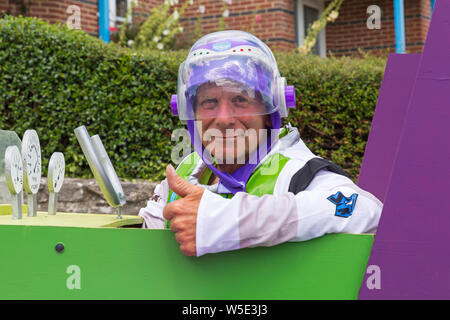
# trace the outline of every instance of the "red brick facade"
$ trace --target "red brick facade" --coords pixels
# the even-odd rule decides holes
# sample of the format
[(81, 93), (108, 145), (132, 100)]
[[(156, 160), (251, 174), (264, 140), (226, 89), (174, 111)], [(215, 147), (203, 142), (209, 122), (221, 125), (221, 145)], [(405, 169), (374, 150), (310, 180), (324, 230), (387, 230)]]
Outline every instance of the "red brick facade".
[[(66, 11), (70, 5), (77, 5), (80, 9), (80, 15), (81, 29), (92, 35), (98, 35), (97, 0), (35, 0), (31, 1), (31, 5), (27, 5), (26, 10), (26, 16), (38, 17), (52, 23), (58, 22), (62, 23), (66, 23), (71, 14)], [(2, 11), (7, 12), (13, 15), (18, 15), (23, 13), (19, 5), (12, 1), (8, 1), (10, 2), (5, 4), (4, 3), (0, 4), (0, 12)]]
[[(225, 29), (236, 29), (251, 32), (274, 48), (287, 50), (295, 47), (295, 34), (294, 1), (278, 0), (234, 0), (231, 5), (227, 5), (229, 12), (229, 16), (224, 19), (225, 25)], [(202, 19), (201, 29), (203, 34), (205, 34), (216, 31), (223, 14), (223, 2), (216, 0), (202, 0), (200, 3), (205, 6), (205, 12), (200, 15)], [(187, 34), (192, 33), (196, 25), (197, 17), (199, 16), (198, 7), (194, 1), (194, 5), (188, 8), (181, 20)]]
[[(326, 29), (327, 49), (332, 51), (335, 55), (356, 53), (359, 48), (365, 51), (384, 51), (395, 52), (395, 34), (393, 4), (392, 0), (363, 1), (359, 0), (345, 0), (342, 5), (339, 17), (333, 24), (329, 24)], [(405, 31), (406, 51), (409, 53), (421, 53), (426, 37), (430, 20), (431, 9), (429, 0), (407, 0), (405, 3)], [(381, 10), (381, 28), (369, 30), (366, 25), (369, 14), (367, 14), (367, 7), (371, 4), (375, 4), (379, 6)]]
[[(238, 29), (251, 32), (269, 44), (272, 48), (282, 50), (290, 50), (295, 48), (299, 40), (298, 25), (304, 22), (298, 13), (298, 7), (303, 5), (304, 0), (232, 0), (231, 4), (226, 5), (229, 12), (227, 18), (222, 18), (224, 6), (224, 2), (219, 0), (194, 0), (180, 20), (184, 28), (183, 38), (193, 40), (198, 17), (201, 17), (201, 31), (203, 35), (217, 30), (221, 20), (225, 23), (225, 29)], [(333, 23), (328, 24), (325, 31), (326, 46), (326, 52), (336, 55), (349, 55), (357, 53), (360, 48), (365, 51), (380, 52), (395, 52), (395, 38), (393, 4), (393, 0), (345, 0), (342, 5), (338, 19)], [(98, 36), (97, 0), (32, 0), (31, 5), (27, 7), (27, 16), (34, 16), (42, 18), (50, 22), (58, 22), (65, 23), (71, 14), (67, 12), (68, 5), (76, 5), (80, 8), (81, 28), (88, 33), (94, 36)], [(430, 19), (430, 0), (405, 0), (405, 11), (406, 47), (407, 52), (421, 52), (426, 36)], [(163, 0), (138, 0), (138, 5), (134, 11), (134, 22), (141, 21), (147, 17), (153, 7), (163, 2)], [(381, 8), (381, 28), (370, 30), (366, 27), (369, 15), (366, 8), (375, 4)], [(0, 12), (7, 12), (14, 15), (21, 14), (20, 7), (11, 0), (3, 0), (0, 4)], [(306, 1), (321, 3), (326, 7), (332, 0), (308, 0)], [(204, 6), (204, 13), (199, 13), (199, 5)], [(179, 0), (178, 8), (185, 0)]]

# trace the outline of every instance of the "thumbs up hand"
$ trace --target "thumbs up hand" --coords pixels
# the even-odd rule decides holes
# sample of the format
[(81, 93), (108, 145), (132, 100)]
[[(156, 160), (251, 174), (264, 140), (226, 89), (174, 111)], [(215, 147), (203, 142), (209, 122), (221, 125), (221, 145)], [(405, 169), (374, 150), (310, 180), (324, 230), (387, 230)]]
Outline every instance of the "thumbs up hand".
[(172, 190), (174, 192), (181, 197), (181, 198), (168, 204), (164, 207), (163, 214), (164, 218), (170, 221), (170, 227), (175, 233), (175, 239), (180, 245), (180, 249), (182, 253), (188, 256), (196, 256), (196, 230), (198, 209), (204, 190), (204, 188), (194, 185), (179, 177), (172, 165), (166, 167), (166, 175), (169, 186)]

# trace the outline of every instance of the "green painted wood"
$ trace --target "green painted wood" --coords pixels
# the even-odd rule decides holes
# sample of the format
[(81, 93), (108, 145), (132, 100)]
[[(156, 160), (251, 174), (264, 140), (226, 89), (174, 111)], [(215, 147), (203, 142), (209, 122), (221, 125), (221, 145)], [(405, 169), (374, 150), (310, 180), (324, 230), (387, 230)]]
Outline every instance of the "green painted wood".
[[(286, 243), (272, 247), (260, 247), (207, 255), (199, 258), (182, 255), (171, 231), (124, 228), (90, 228), (0, 225), (0, 299), (356, 299), (362, 282), (373, 240), (373, 235), (335, 234), (300, 243)], [(68, 289), (67, 282), (73, 275), (66, 272), (70, 265), (77, 265), (80, 269), (80, 289)], [(66, 247), (62, 253), (56, 253), (55, 245), (60, 242)]]

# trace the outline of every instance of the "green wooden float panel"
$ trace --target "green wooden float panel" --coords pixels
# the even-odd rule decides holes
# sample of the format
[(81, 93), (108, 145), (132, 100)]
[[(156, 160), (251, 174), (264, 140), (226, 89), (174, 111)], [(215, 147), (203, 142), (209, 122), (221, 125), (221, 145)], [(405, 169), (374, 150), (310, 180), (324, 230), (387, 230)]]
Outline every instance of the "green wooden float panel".
[[(153, 230), (134, 228), (100, 228), (0, 225), (0, 299), (212, 299), (216, 300), (249, 299), (356, 299), (362, 282), (373, 241), (373, 235), (334, 234), (304, 242), (290, 242), (271, 247), (250, 248), (215, 254), (209, 254), (199, 258), (183, 256), (170, 230)], [(69, 289), (66, 282), (75, 275), (67, 272), (70, 265), (79, 266), (80, 289)], [(64, 243), (64, 252), (58, 253), (55, 249), (56, 243)]]

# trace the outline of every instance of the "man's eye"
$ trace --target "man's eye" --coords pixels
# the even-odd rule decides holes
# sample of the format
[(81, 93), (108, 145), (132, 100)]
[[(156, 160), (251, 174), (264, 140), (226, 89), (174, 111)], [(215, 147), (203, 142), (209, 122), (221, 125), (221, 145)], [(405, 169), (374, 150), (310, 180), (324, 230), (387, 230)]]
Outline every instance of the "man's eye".
[(207, 100), (203, 100), (201, 104), (201, 107), (205, 109), (210, 109), (214, 108), (217, 104), (217, 100), (215, 99), (205, 99)]
[(249, 103), (249, 99), (247, 97), (241, 96), (235, 96), (232, 100), (233, 104), (239, 107), (247, 107)]

